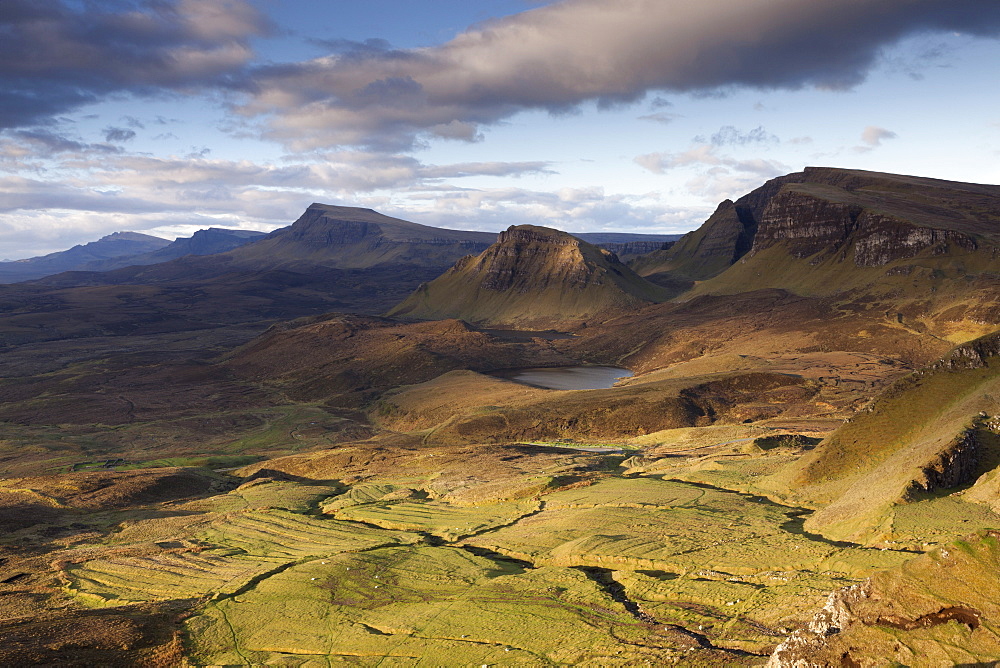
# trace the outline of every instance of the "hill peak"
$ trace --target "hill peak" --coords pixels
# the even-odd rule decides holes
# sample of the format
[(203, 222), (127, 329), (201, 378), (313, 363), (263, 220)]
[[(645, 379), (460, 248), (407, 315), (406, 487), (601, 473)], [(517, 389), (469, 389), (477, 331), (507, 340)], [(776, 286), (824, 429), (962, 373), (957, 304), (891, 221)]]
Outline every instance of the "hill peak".
[(658, 288), (642, 279), (620, 262), (613, 253), (600, 249), (565, 232), (539, 226), (521, 225), (511, 227), (500, 234), (496, 242), (477, 256), (465, 256), (439, 278), (422, 286), (406, 300), (391, 311), (390, 315), (419, 319), (459, 318), (477, 323), (513, 325), (528, 328), (572, 325), (626, 308), (634, 308), (661, 300), (663, 296)]

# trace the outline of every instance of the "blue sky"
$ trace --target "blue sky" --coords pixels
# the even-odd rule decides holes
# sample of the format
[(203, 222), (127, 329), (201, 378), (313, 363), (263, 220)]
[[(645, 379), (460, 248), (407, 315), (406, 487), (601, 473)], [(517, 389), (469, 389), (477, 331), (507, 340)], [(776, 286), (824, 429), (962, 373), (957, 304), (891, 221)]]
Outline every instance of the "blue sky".
[(738, 197), (772, 177), (813, 164), (1000, 184), (1000, 2), (981, 0), (567, 0), (561, 2), (422, 0), (299, 2), (284, 0), (107, 0), (99, 2), (4, 0), (0, 16), (0, 258), (20, 258), (58, 250), (125, 228), (170, 237), (212, 225), (268, 230), (291, 223), (312, 201), (369, 207), (417, 222), (454, 228), (495, 230), (527, 222), (573, 231), (683, 232), (698, 226), (722, 199)]

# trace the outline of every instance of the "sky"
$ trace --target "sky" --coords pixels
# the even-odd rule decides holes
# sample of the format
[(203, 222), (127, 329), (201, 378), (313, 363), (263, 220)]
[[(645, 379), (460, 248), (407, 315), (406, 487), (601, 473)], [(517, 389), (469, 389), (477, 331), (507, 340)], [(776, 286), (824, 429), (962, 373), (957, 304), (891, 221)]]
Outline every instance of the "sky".
[(172, 238), (212, 226), (268, 231), (290, 224), (313, 202), (367, 207), (408, 220), (441, 227), (496, 231), (524, 222), (576, 232), (680, 233), (696, 228), (725, 198), (737, 198), (773, 177), (814, 165), (881, 171), (981, 183), (1000, 183), (1000, 0), (280, 0), (1, 0), (0, 5), (0, 258), (17, 259), (60, 250), (124, 229)]

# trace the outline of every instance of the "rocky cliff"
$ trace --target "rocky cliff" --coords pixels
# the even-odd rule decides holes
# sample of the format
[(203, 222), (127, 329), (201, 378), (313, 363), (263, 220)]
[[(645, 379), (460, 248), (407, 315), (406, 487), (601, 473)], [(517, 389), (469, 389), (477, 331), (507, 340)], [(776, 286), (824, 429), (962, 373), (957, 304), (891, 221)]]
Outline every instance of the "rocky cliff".
[(416, 292), (390, 312), (392, 316), (421, 319), (459, 318), (478, 323), (515, 325), (523, 328), (565, 326), (659, 301), (664, 295), (660, 289), (644, 280), (620, 262), (614, 254), (591, 245), (565, 233), (545, 228), (525, 225), (512, 227), (500, 234), (497, 242), (479, 255), (462, 258), (441, 277), (420, 287)]
[[(870, 284), (885, 275), (909, 275), (915, 268), (904, 264), (907, 260), (945, 258), (985, 250), (991, 256), (1000, 245), (1000, 186), (984, 185), (844, 169), (807, 167), (803, 172), (778, 177), (734, 202), (726, 199), (700, 228), (688, 234), (670, 248), (634, 260), (632, 265), (638, 273), (658, 282), (705, 281), (694, 293), (731, 293), (763, 288), (782, 288), (801, 294), (830, 293), (858, 287), (859, 282)], [(884, 269), (880, 271), (851, 275), (852, 269)], [(930, 273), (939, 267), (927, 265)]]
[(803, 173), (794, 173), (768, 181), (759, 188), (735, 201), (724, 200), (700, 228), (685, 235), (670, 247), (637, 259), (631, 265), (640, 275), (649, 276), (666, 273), (677, 279), (697, 281), (705, 280), (721, 273), (745, 255), (752, 247), (762, 215), (773, 198), (785, 185), (799, 182), (803, 177)]
[[(857, 267), (874, 267), (886, 265), (893, 261), (913, 257), (926, 250), (939, 255), (948, 253), (951, 247), (972, 251), (979, 247), (973, 234), (948, 228), (949, 221), (942, 219), (937, 227), (923, 217), (910, 215), (901, 209), (882, 211), (877, 210), (874, 196), (816, 183), (805, 183), (785, 186), (769, 203), (763, 211), (750, 255), (782, 242), (788, 253), (799, 259), (812, 258), (814, 263), (833, 255), (840, 261), (852, 261)], [(996, 206), (1000, 207), (1000, 195)]]

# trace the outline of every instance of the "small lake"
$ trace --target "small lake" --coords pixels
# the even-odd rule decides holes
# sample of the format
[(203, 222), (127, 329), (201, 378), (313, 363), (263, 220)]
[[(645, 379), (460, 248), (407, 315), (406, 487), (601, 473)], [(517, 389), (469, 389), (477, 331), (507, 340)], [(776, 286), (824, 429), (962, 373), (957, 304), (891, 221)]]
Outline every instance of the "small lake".
[(546, 389), (563, 390), (603, 389), (612, 387), (617, 380), (633, 376), (633, 372), (627, 369), (607, 366), (579, 366), (575, 367), (541, 368), (528, 368), (505, 370), (492, 373), (492, 375), (527, 385)]

